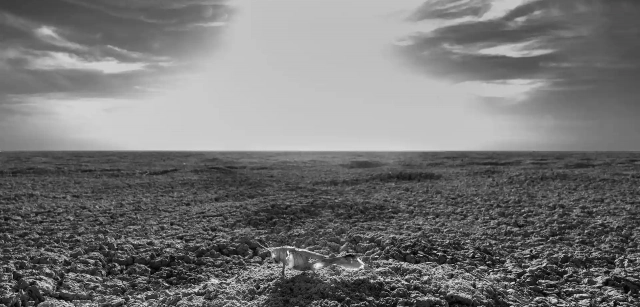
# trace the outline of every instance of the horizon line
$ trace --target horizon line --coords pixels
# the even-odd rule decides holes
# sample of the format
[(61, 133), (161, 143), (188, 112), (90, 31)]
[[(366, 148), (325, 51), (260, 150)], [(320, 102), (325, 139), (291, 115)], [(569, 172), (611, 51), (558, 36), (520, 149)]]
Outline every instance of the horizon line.
[(62, 153), (69, 152), (84, 152), (89, 153), (94, 152), (98, 153), (107, 152), (112, 152), (114, 153), (121, 152), (125, 153), (130, 152), (138, 152), (142, 153), (147, 152), (186, 153), (190, 152), (194, 153), (201, 152), (240, 153), (489, 153), (493, 152), (512, 153), (529, 153), (533, 152), (542, 153), (640, 153), (640, 150), (159, 150), (155, 149), (145, 150), (72, 150), (0, 150), (0, 153), (35, 153), (58, 152)]

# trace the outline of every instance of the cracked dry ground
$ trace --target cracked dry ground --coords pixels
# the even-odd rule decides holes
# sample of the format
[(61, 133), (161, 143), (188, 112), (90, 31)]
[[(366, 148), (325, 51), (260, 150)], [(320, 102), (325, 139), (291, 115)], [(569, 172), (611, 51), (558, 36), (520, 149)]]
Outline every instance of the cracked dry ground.
[[(631, 154), (483, 153), (0, 153), (0, 306), (395, 306), (638, 306), (640, 302), (640, 237), (640, 156)], [(262, 239), (272, 246), (293, 245), (328, 254), (359, 252), (370, 268), (350, 273), (336, 267), (309, 274), (288, 270), (286, 279), (279, 278), (278, 266), (268, 261), (268, 252), (259, 247), (255, 240)]]

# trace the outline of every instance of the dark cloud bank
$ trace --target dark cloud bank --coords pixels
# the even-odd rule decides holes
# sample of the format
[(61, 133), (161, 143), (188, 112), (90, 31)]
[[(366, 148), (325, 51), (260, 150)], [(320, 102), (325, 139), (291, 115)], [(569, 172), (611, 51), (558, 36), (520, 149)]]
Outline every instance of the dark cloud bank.
[(210, 54), (215, 49), (216, 37), (224, 28), (232, 13), (223, 1), (208, 0), (192, 1), (106, 0), (2, 0), (0, 4), (0, 104), (14, 103), (23, 96), (61, 93), (83, 97), (114, 97), (133, 94), (156, 81), (160, 76), (192, 67), (199, 57)]
[[(477, 82), (500, 83), (529, 80), (543, 84), (521, 101), (514, 103), (510, 97), (485, 97), (486, 105), (495, 112), (521, 117), (531, 123), (531, 129), (549, 129), (548, 133), (568, 135), (544, 149), (640, 150), (640, 125), (636, 123), (640, 118), (640, 12), (640, 2), (631, 0), (540, 0), (528, 1), (496, 18), (482, 18), (490, 11), (493, 1), (460, 0), (456, 1), (428, 1), (410, 17), (415, 22), (432, 19), (461, 20), (461, 22), (432, 32), (412, 35), (410, 39), (412, 43), (398, 48), (411, 67), (427, 74), (457, 82)], [(506, 46), (519, 46), (519, 52), (505, 52)], [(552, 125), (545, 118), (554, 118)]]

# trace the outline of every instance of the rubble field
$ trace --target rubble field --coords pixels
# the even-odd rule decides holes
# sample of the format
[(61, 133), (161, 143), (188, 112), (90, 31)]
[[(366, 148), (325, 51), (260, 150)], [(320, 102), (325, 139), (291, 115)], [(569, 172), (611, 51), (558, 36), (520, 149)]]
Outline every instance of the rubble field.
[[(311, 153), (285, 152), (6, 152), (0, 153), (0, 306), (352, 306), (640, 306), (640, 153), (480, 152), (396, 153), (319, 152)], [(259, 241), (272, 247), (290, 245), (329, 255), (357, 253), (368, 267), (355, 272), (333, 267), (313, 272), (287, 271), (284, 279)]]

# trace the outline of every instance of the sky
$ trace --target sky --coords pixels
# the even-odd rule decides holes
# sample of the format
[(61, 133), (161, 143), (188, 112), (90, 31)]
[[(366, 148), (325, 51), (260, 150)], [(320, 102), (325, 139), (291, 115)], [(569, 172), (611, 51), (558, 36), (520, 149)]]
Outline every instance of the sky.
[(610, 151), (640, 150), (640, 57), (640, 2), (633, 0), (402, 0), (389, 1), (349, 0), (7, 0), (0, 1), (0, 150), (429, 150), (587, 150)]

